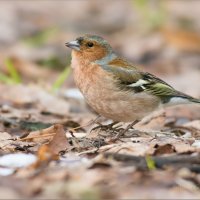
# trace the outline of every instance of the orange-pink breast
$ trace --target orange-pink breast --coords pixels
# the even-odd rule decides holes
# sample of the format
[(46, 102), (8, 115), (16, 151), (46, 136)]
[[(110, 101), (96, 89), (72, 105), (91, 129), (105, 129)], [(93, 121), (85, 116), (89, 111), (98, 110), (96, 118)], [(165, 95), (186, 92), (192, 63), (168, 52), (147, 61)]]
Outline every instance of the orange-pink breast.
[(98, 113), (106, 117), (115, 121), (119, 121), (130, 122), (142, 118), (156, 109), (159, 105), (159, 100), (156, 98), (151, 96), (144, 93), (140, 93), (134, 94), (134, 92), (126, 91), (121, 90), (116, 86), (115, 81), (112, 76), (105, 71), (100, 67), (95, 64), (88, 64), (84, 61), (82, 62), (72, 59), (72, 64), (75, 83), (80, 90), (84, 96), (88, 104)]

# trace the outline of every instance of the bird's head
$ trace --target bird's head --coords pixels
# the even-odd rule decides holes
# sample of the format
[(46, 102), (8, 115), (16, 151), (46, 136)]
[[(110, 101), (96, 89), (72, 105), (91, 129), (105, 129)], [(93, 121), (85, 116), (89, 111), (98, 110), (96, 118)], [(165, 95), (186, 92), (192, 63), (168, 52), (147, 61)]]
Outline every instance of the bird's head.
[(93, 61), (99, 60), (103, 58), (109, 54), (112, 53), (112, 49), (108, 42), (101, 37), (100, 36), (92, 35), (86, 35), (82, 37), (78, 37), (76, 40), (69, 42), (65, 43), (66, 46), (72, 49), (74, 54), (77, 58), (86, 60), (90, 62), (95, 62)]

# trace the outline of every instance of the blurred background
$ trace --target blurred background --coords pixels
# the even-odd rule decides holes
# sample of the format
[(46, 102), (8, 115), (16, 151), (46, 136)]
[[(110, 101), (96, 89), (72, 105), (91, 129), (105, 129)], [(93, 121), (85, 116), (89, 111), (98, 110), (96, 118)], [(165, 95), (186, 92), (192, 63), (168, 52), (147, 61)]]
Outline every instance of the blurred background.
[(107, 39), (118, 53), (126, 57), (140, 67), (154, 74), (159, 76), (180, 90), (196, 97), (200, 97), (200, 61), (199, 57), (200, 49), (200, 1), (192, 0), (188, 1), (172, 0), (109, 0), (93, 1), (95, 0), (56, 1), (50, 0), (40, 1), (28, 0), (30, 1), (18, 0), (14, 1), (0, 0), (0, 84), (38, 84), (52, 91), (63, 91), (67, 95), (79, 95), (76, 93), (66, 93), (67, 89), (75, 87), (71, 75), (69, 68), (70, 62), (70, 50), (65, 47), (64, 43), (71, 40), (86, 33), (97, 34)]

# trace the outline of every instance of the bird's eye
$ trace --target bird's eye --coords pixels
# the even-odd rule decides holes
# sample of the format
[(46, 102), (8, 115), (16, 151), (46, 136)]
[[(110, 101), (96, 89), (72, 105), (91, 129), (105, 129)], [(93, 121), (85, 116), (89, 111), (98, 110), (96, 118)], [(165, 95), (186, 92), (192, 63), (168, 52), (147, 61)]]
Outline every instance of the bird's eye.
[(91, 42), (88, 42), (87, 45), (89, 47), (93, 47), (95, 45)]

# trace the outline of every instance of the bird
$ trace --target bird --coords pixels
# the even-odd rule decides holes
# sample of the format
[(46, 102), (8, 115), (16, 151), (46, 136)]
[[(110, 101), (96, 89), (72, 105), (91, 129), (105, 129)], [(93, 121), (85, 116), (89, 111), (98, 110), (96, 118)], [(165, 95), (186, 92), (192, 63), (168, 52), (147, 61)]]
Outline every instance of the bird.
[(151, 74), (140, 69), (131, 62), (115, 53), (115, 52), (109, 43), (103, 38), (99, 36), (90, 34), (86, 34), (86, 35), (79, 37), (72, 41), (64, 43), (66, 46), (72, 49), (72, 55), (71, 66), (73, 70), (73, 75), (75, 83), (83, 95), (86, 101), (92, 109), (102, 116), (103, 116), (116, 122), (137, 122), (155, 111), (165, 107), (183, 104), (195, 103), (200, 104), (200, 100), (176, 90), (170, 85), (161, 79), (152, 74)]

